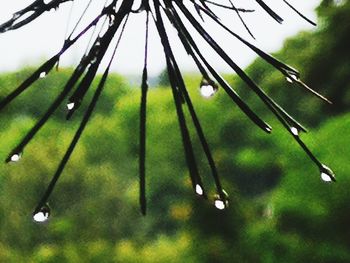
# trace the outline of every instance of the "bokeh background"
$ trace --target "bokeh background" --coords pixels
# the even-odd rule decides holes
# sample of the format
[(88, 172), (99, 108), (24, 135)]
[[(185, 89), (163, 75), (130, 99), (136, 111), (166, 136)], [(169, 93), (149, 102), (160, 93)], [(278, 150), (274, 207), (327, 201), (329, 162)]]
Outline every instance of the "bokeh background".
[[(190, 187), (172, 95), (166, 79), (162, 73), (150, 91), (148, 109), (147, 167), (149, 212), (146, 217), (141, 217), (138, 206), (138, 136), (140, 89), (122, 76), (111, 74), (104, 93), (90, 122), (50, 200), (53, 215), (47, 224), (34, 224), (31, 218), (32, 211), (54, 172), (79, 123), (81, 111), (69, 122), (65, 121), (65, 105), (58, 111), (26, 149), (20, 163), (0, 166), (0, 262), (237, 262), (350, 262), (350, 173), (350, 115), (348, 110), (350, 102), (350, 15), (350, 1), (324, 0), (317, 9), (319, 27), (315, 30), (302, 32), (285, 41), (283, 48), (274, 55), (301, 71), (303, 79), (312, 87), (332, 100), (334, 105), (327, 105), (289, 83), (276, 71), (260, 59), (256, 59), (245, 71), (272, 96), (310, 129), (310, 133), (301, 136), (319, 158), (335, 171), (338, 183), (326, 184), (321, 181), (319, 172), (268, 111), (235, 75), (227, 74), (226, 78), (248, 103), (273, 125), (274, 131), (270, 136), (255, 128), (221, 90), (210, 100), (203, 99), (199, 93), (200, 76), (193, 73), (185, 74), (186, 82), (210, 145), (226, 190), (230, 195), (230, 207), (223, 211), (216, 210), (210, 202), (197, 198)], [(73, 69), (63, 68), (40, 81), (1, 112), (0, 135), (0, 159), (4, 160), (11, 149), (45, 111), (51, 101), (60, 90)], [(0, 99), (5, 96), (31, 74), (35, 67), (26, 67), (15, 71), (0, 74)], [(199, 142), (195, 138), (194, 143), (200, 169), (210, 193), (215, 194), (212, 182)]]

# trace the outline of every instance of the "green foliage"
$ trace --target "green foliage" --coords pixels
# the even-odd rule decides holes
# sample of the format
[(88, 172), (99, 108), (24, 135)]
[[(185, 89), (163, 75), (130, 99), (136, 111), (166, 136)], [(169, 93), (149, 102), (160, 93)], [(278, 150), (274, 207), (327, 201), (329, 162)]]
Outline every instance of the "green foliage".
[(288, 157), (288, 161), (285, 165), (285, 175), (276, 189), (269, 194), (269, 198), (264, 200), (264, 220), (256, 220), (249, 225), (245, 234), (247, 239), (255, 243), (254, 250), (255, 254), (264, 255), (262, 262), (273, 262), (277, 261), (290, 262), (299, 262), (301, 258), (303, 262), (349, 262), (350, 254), (347, 248), (349, 244), (349, 234), (350, 228), (346, 222), (349, 218), (348, 210), (349, 198), (348, 192), (350, 180), (346, 175), (350, 168), (347, 160), (350, 153), (349, 149), (342, 146), (350, 142), (346, 136), (338, 136), (347, 134), (350, 130), (349, 114), (331, 120), (322, 126), (309, 143), (318, 149), (317, 153), (323, 159), (328, 159), (331, 166), (337, 168), (336, 172), (339, 176), (337, 184), (327, 185), (320, 181), (315, 181), (312, 175), (316, 175), (317, 171), (301, 156), (293, 152), (299, 149), (292, 150)]
[[(349, 101), (348, 52), (349, 0), (337, 6), (325, 0), (319, 10), (322, 22), (320, 31), (304, 32), (286, 42), (284, 48), (275, 55), (304, 72), (303, 79), (317, 90), (326, 94), (335, 102), (335, 106), (322, 106), (321, 102), (286, 82), (279, 73), (258, 58), (247, 70), (251, 77), (279, 102), (309, 126), (313, 126), (311, 134), (301, 136), (319, 158), (334, 169), (339, 183), (328, 185), (320, 181), (318, 171), (255, 96), (246, 91), (245, 85), (234, 76), (227, 76), (233, 86), (252, 107), (275, 128), (272, 135), (264, 134), (245, 117), (221, 89), (216, 96), (208, 100), (201, 97), (199, 91), (200, 76), (190, 75), (185, 76), (189, 91), (209, 143), (226, 191), (230, 194), (230, 208), (224, 211), (217, 211), (210, 202), (196, 198), (190, 186), (176, 114), (171, 92), (168, 87), (150, 89), (147, 113), (147, 181), (149, 212), (145, 218), (140, 215), (138, 205), (138, 138), (140, 90), (128, 86), (121, 77), (112, 74), (102, 97), (89, 123), (50, 200), (52, 218), (47, 224), (37, 225), (31, 221), (32, 210), (50, 180), (74, 133), (90, 98), (90, 93), (76, 116), (68, 124), (65, 120), (66, 106), (62, 105), (26, 148), (21, 163), (0, 166), (0, 262), (232, 262), (350, 262), (349, 194), (350, 180), (347, 175), (350, 168), (348, 160), (349, 150), (350, 115), (346, 113)], [(61, 90), (72, 70), (62, 69), (41, 80), (22, 95), (1, 113), (0, 134), (0, 159), (4, 160), (9, 152), (34, 124)], [(215, 193), (210, 171), (193, 126), (189, 125), (200, 170), (210, 197)], [(24, 69), (20, 72), (0, 74), (0, 99), (7, 94), (30, 74), (33, 69)]]
[(163, 69), (165, 70), (162, 70), (158, 77), (158, 84), (159, 86), (166, 87), (170, 85), (169, 76), (168, 78), (168, 73), (167, 69)]

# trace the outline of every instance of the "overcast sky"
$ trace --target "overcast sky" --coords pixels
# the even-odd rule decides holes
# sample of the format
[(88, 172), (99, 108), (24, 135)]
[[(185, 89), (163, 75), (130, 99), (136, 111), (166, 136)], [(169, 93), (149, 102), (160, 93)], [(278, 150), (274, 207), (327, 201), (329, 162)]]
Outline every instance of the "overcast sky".
[[(18, 30), (5, 33), (0, 35), (0, 71), (6, 71), (15, 70), (24, 65), (30, 65), (39, 63), (55, 54), (62, 46), (67, 26), (68, 15), (71, 8), (70, 0), (58, 10), (46, 14), (32, 23)], [(233, 12), (217, 10), (220, 18), (236, 32), (252, 43), (268, 52), (272, 52), (281, 48), (284, 40), (302, 30), (310, 30), (314, 28), (290, 10), (282, 0), (265, 0), (272, 8), (284, 18), (284, 23), (280, 26), (261, 10), (254, 0), (232, 0), (237, 6), (257, 10), (253, 13), (242, 14), (247, 23), (256, 37), (256, 41), (252, 39), (244, 29)], [(131, 16), (116, 59), (112, 70), (125, 74), (136, 74), (141, 73), (143, 56), (145, 17), (141, 14)], [(216, 26), (207, 19), (204, 26), (236, 62), (243, 67), (248, 65), (255, 58), (255, 54), (242, 45), (238, 41)], [(151, 27), (150, 56), (150, 74), (158, 74), (164, 67), (164, 58), (156, 31)], [(34, 0), (13, 0), (0, 2), (0, 23), (4, 22), (16, 11), (30, 4)], [(190, 71), (195, 69), (192, 60), (186, 54), (177, 40), (175, 32), (169, 27), (170, 37), (180, 65), (183, 70)], [(192, 34), (207, 57), (218, 70), (228, 72), (229, 68), (210, 49), (198, 35)], [(61, 65), (75, 65), (85, 50), (88, 38), (87, 37), (63, 57)], [(320, 0), (288, 0), (309, 18), (316, 20), (314, 10)], [(95, 0), (85, 21), (85, 23), (100, 11), (105, 0)], [(73, 14), (76, 19), (89, 0), (75, 0)], [(73, 28), (74, 19), (67, 28)], [(224, 4), (229, 1), (216, 1)]]

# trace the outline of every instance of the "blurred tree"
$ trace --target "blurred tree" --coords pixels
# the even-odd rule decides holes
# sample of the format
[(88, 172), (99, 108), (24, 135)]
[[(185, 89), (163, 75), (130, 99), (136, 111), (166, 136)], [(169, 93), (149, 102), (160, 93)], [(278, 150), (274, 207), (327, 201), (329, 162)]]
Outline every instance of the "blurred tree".
[[(138, 200), (137, 165), (139, 92), (127, 86), (119, 76), (111, 75), (104, 94), (93, 118), (67, 167), (50, 202), (54, 216), (46, 225), (35, 225), (29, 216), (37, 198), (49, 181), (51, 173), (73, 134), (75, 127), (68, 126), (63, 118), (66, 110), (64, 105), (32, 142), (24, 154), (32, 157), (16, 165), (2, 166), (0, 170), (0, 262), (219, 262), (350, 262), (349, 196), (348, 191), (350, 184), (347, 174), (350, 169), (348, 160), (350, 123), (350, 114), (340, 114), (348, 108), (348, 74), (350, 65), (346, 61), (348, 50), (342, 45), (348, 41), (349, 0), (337, 5), (332, 1), (324, 1), (318, 10), (321, 17), (321, 29), (314, 32), (304, 32), (286, 42), (285, 48), (275, 55), (287, 59), (289, 63), (300, 68), (313, 87), (318, 87), (335, 101), (335, 110), (331, 112), (311, 97), (298, 95), (299, 89), (284, 89), (293, 87), (257, 59), (247, 72), (270, 93), (274, 93), (279, 101), (308, 123), (318, 125), (314, 138), (306, 138), (322, 159), (328, 159), (338, 175), (338, 183), (330, 186), (314, 180), (316, 172), (285, 133), (278, 129), (269, 137), (256, 129), (233, 107), (227, 107), (231, 102), (221, 91), (208, 101), (199, 95), (200, 76), (185, 76), (190, 92), (207, 136), (220, 173), (225, 174), (224, 187), (230, 194), (230, 208), (225, 211), (217, 211), (208, 203), (193, 197), (183, 156), (178, 127), (170, 90), (155, 88), (150, 91), (148, 114), (149, 144), (148, 164), (150, 212), (146, 218), (141, 218), (138, 212)], [(0, 158), (4, 159), (10, 149), (26, 132), (48, 105), (45, 100), (55, 96), (70, 70), (65, 69), (41, 80), (33, 88), (38, 96), (32, 96), (30, 91), (3, 113), (0, 125)], [(25, 69), (17, 74), (0, 74), (0, 98), (9, 92), (8, 88), (30, 73)], [(214, 192), (204, 157), (200, 152), (198, 141), (193, 141), (205, 184), (210, 194)], [(232, 83), (247, 101), (267, 117), (267, 112), (233, 75)], [(326, 113), (334, 116), (324, 123)], [(317, 79), (316, 72), (322, 73)]]
[(169, 87), (170, 85), (170, 83), (168, 75), (167, 69), (163, 69), (158, 76), (158, 85), (162, 87)]

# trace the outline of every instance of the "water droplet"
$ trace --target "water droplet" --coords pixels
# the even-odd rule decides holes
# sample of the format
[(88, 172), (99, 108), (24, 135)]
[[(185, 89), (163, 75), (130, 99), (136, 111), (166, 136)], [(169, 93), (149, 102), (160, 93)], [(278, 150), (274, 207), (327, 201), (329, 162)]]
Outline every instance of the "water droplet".
[(47, 74), (45, 71), (43, 72), (41, 72), (39, 76), (41, 78), (45, 78)]
[(203, 97), (207, 98), (211, 97), (217, 92), (217, 88), (213, 85), (208, 83), (203, 83), (200, 88), (200, 92)]
[(46, 222), (49, 218), (50, 216), (51, 210), (48, 205), (44, 205), (39, 211), (35, 212), (34, 212), (33, 216), (33, 220), (38, 223), (42, 223)]
[(53, 0), (43, 0), (44, 4), (47, 5)]
[(328, 167), (326, 165), (322, 165), (322, 167), (320, 171), (321, 175), (321, 179), (325, 182), (330, 183), (330, 182), (334, 182), (336, 181), (335, 179), (335, 175), (333, 171)]
[(321, 175), (321, 179), (325, 182), (331, 182), (332, 180), (330, 176), (326, 173), (323, 173), (322, 171)]
[(75, 106), (75, 103), (73, 102), (67, 104), (67, 109), (69, 110), (73, 110)]
[(19, 162), (21, 158), (21, 153), (16, 153), (12, 155), (10, 159), (11, 162)]
[(223, 200), (218, 199), (216, 200), (215, 200), (214, 204), (216, 208), (220, 210), (224, 210), (226, 208), (225, 203)]
[(97, 62), (97, 58), (95, 57), (92, 59), (91, 59), (90, 63), (91, 65), (96, 63)]
[(299, 80), (298, 76), (294, 75), (295, 74), (290, 74), (290, 75), (286, 77), (286, 80), (290, 83), (292, 83)]
[(293, 135), (298, 136), (299, 136), (299, 130), (297, 128), (293, 127), (290, 128), (292, 129), (290, 129)]
[(229, 204), (228, 199), (228, 195), (225, 190), (222, 190), (222, 192), (224, 196), (223, 199), (219, 194), (215, 195), (214, 204), (215, 207), (220, 210), (223, 210), (227, 208)]
[(202, 187), (198, 184), (197, 184), (195, 188), (196, 193), (201, 196), (202, 196), (204, 192)]
[(270, 133), (272, 132), (272, 128), (271, 127), (267, 127), (266, 130), (269, 134)]
[(113, 26), (115, 22), (115, 17), (116, 16), (112, 15), (110, 16), (109, 17), (109, 26)]
[(19, 13), (15, 13), (15, 15), (14, 13), (12, 19), (16, 20), (17, 19), (21, 16)]

